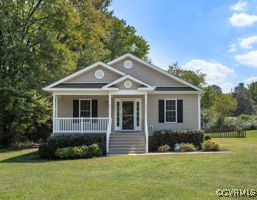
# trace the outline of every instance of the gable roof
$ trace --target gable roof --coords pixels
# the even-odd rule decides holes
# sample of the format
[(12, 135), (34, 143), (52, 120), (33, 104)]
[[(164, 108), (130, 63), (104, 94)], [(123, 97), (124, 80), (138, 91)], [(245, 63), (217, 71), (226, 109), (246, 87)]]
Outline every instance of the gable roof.
[(101, 66), (108, 69), (113, 72), (123, 76), (126, 74), (122, 72), (102, 62), (97, 62), (93, 64), (78, 71), (68, 76), (53, 83), (44, 88), (43, 89), (47, 91), (51, 88), (64, 82), (65, 81), (69, 80), (78, 76), (85, 72), (86, 72), (96, 67)]
[(132, 75), (126, 75), (122, 77), (102, 87), (103, 89), (107, 89), (111, 87), (113, 85), (121, 82), (127, 79), (131, 80), (135, 82), (144, 86), (146, 90), (146, 88), (147, 88), (151, 90), (153, 90), (156, 88), (136, 78), (131, 76)]
[(109, 65), (113, 65), (113, 64), (118, 62), (126, 58), (129, 58), (138, 62), (158, 72), (165, 75), (166, 76), (179, 82), (193, 88), (198, 91), (200, 92), (204, 92), (203, 90), (184, 80), (176, 76), (171, 74), (164, 70), (152, 64), (148, 63), (145, 61), (129, 53), (127, 53), (122, 56), (115, 59), (107, 63)]

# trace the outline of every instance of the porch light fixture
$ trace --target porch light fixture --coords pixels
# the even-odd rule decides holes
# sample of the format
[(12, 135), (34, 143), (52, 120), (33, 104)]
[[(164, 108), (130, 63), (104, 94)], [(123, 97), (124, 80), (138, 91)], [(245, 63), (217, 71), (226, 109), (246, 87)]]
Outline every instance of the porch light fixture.
[(132, 87), (132, 82), (129, 80), (128, 80), (124, 82), (124, 87), (127, 88), (127, 89)]
[(104, 77), (104, 73), (103, 70), (96, 70), (95, 73), (95, 77), (98, 79), (102, 79)]
[(133, 62), (130, 60), (126, 60), (124, 63), (124, 67), (127, 69), (131, 69), (133, 66)]

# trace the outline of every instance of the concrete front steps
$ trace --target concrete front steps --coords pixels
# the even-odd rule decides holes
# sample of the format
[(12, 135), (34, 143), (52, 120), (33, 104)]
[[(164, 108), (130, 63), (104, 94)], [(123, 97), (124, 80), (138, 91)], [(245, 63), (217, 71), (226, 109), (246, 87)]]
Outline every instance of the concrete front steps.
[(110, 134), (109, 149), (109, 154), (140, 154), (145, 153), (145, 134), (142, 132), (114, 132)]

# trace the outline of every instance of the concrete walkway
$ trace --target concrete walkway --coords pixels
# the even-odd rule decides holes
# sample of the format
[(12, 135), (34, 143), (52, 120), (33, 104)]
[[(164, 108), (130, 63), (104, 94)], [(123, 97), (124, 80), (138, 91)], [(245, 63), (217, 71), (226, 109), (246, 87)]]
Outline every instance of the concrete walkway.
[(161, 153), (157, 152), (153, 152), (140, 154), (109, 154), (106, 156), (129, 156), (127, 155), (132, 156), (139, 156), (156, 155), (177, 155), (194, 154), (214, 154), (225, 153), (229, 153), (233, 151), (226, 150), (222, 150), (220, 151), (210, 151), (206, 152), (202, 151), (188, 152), (165, 152)]

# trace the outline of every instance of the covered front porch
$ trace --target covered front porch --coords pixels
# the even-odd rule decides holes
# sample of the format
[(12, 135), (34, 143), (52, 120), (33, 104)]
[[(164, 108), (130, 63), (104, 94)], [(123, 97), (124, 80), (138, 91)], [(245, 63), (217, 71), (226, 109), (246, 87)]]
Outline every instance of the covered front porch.
[(104, 94), (91, 93), (87, 92), (85, 95), (83, 92), (70, 93), (66, 92), (53, 94), (53, 134), (69, 134), (76, 133), (87, 134), (102, 133), (106, 134), (107, 151), (108, 153), (110, 136), (113, 133), (125, 134), (129, 132), (140, 133), (144, 133), (145, 136), (146, 152), (148, 151), (148, 138), (147, 115), (147, 92), (137, 92), (137, 94), (127, 92), (123, 94), (116, 92), (111, 92), (109, 91)]

